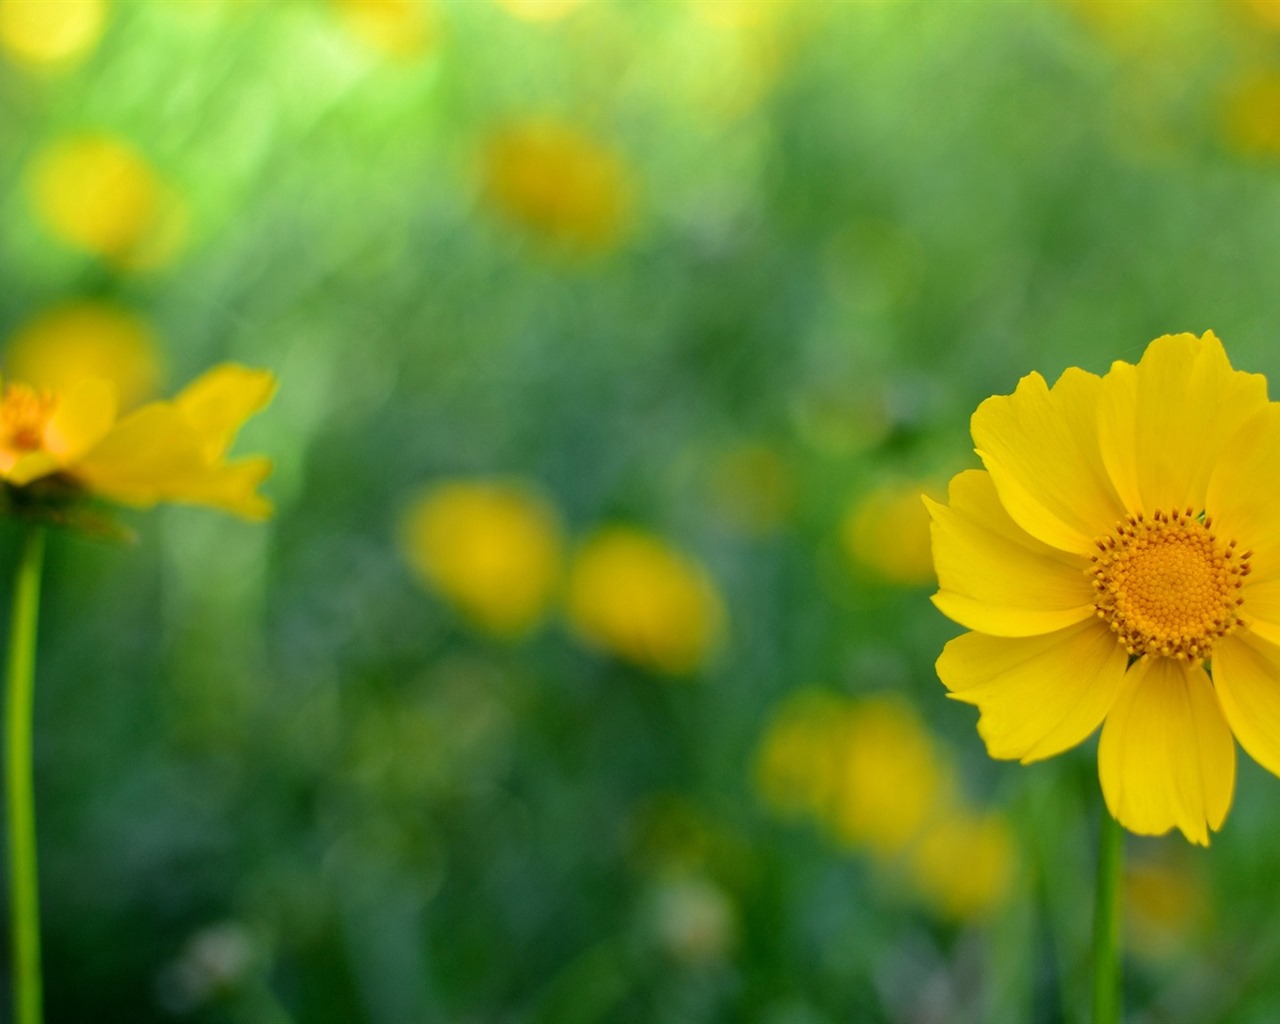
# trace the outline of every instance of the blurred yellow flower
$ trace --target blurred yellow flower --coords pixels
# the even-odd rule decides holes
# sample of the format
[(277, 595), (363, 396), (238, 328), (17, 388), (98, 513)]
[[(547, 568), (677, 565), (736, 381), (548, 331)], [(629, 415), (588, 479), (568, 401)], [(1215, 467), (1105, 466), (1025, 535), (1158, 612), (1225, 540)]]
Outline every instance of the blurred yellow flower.
[(887, 695), (851, 702), (841, 737), (841, 764), (830, 824), (844, 842), (867, 848), (876, 855), (886, 858), (900, 856), (915, 840), (928, 820), (952, 800), (948, 766), (940, 756), (929, 732), (909, 704)]
[(508, 124), (490, 136), (482, 157), (485, 194), (502, 214), (555, 242), (583, 250), (604, 250), (617, 243), (627, 229), (632, 202), (632, 187), (628, 171), (618, 156), (599, 142), (567, 124), (547, 119), (534, 119)]
[(31, 66), (55, 69), (72, 65), (85, 56), (95, 47), (103, 32), (107, 10), (106, 0), (0, 0), (0, 47), (13, 61)]
[(411, 58), (429, 50), (435, 43), (438, 32), (434, 5), (427, 0), (332, 0), (343, 23), (351, 33), (370, 46), (394, 58)]
[(145, 320), (119, 307), (99, 302), (81, 302), (62, 305), (42, 313), (19, 329), (9, 341), (5, 361), (8, 376), (29, 383), (37, 389), (66, 394), (85, 378), (103, 378), (113, 383), (121, 411), (131, 409), (154, 394), (160, 382), (160, 359), (154, 337)]
[(856, 564), (889, 581), (904, 585), (927, 584), (935, 579), (930, 539), (930, 518), (921, 496), (934, 491), (930, 485), (895, 483), (876, 488), (851, 507), (841, 526), (841, 537), (846, 551)]
[(755, 782), (762, 799), (776, 813), (791, 816), (805, 814), (826, 819), (836, 805), (844, 777), (844, 740), (848, 716), (848, 701), (842, 697), (816, 689), (805, 689), (794, 694), (774, 712), (760, 745), (755, 762)]
[(401, 524), (401, 540), (405, 557), (421, 578), (454, 604), (474, 624), (500, 636), (514, 637), (526, 632), (542, 618), (550, 603), (561, 572), (563, 542), (555, 510), (528, 486), (518, 482), (454, 481), (431, 486), (410, 503)]
[(1228, 143), (1239, 152), (1253, 156), (1280, 156), (1280, 72), (1268, 71), (1253, 74), (1237, 82), (1225, 100), (1222, 115), (1222, 126)]
[(970, 470), (952, 479), (948, 505), (932, 504), (935, 557), (941, 586), (933, 602), (969, 631), (947, 644), (936, 665), (952, 696), (980, 708), (978, 728), (991, 756), (1031, 762), (1071, 749), (1102, 727), (1098, 756), (1100, 782), (1110, 813), (1131, 832), (1158, 835), (1177, 827), (1190, 841), (1205, 845), (1227, 816), (1235, 785), (1235, 738), (1263, 766), (1280, 775), (1280, 532), (1280, 404), (1268, 400), (1266, 378), (1234, 370), (1219, 340), (1211, 333), (1163, 336), (1150, 343), (1138, 365), (1117, 361), (1103, 377), (1070, 367), (1051, 389), (1038, 373), (1024, 377), (1012, 395), (989, 398), (975, 411), (970, 429), (986, 470)]
[(721, 636), (726, 614), (719, 595), (702, 567), (675, 551), (658, 538), (630, 527), (612, 527), (600, 531), (581, 546), (571, 567), (568, 591), (568, 614), (575, 629), (586, 640), (642, 667), (674, 675), (691, 673), (706, 662)]
[(184, 209), (178, 197), (131, 146), (107, 135), (83, 135), (60, 139), (37, 156), (28, 181), (34, 208), (46, 227), (62, 241), (111, 261), (126, 269), (145, 269), (161, 265), (173, 258), (182, 243), (186, 226)]
[(1001, 907), (1008, 897), (1017, 866), (1015, 844), (1007, 822), (997, 813), (976, 815), (959, 810), (932, 820), (920, 837), (911, 858), (912, 879), (920, 892), (946, 916), (960, 920), (984, 917)]
[(0, 399), (0, 478), (15, 488), (37, 490), (48, 480), (124, 504), (146, 507), (162, 501), (205, 505), (252, 519), (266, 519), (272, 507), (256, 490), (272, 469), (270, 461), (259, 455), (228, 461), (226, 452), (245, 421), (268, 403), (275, 390), (275, 377), (268, 372), (226, 363), (203, 374), (171, 401), (155, 401), (119, 418), (115, 389), (109, 380), (85, 377), (64, 392), (41, 391), (23, 382), (8, 382)]
[(583, 0), (494, 0), (498, 5), (514, 16), (523, 20), (536, 22), (560, 20), (582, 5)]

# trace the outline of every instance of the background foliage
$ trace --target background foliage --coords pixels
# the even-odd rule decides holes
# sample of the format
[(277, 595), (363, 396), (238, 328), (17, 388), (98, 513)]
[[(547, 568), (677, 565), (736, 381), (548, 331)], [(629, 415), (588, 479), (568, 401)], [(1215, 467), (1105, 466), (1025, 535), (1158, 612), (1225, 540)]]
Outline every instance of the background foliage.
[[(1280, 12), (1273, 0), (1240, 2), (840, 3), (815, 0), (438, 0), (0, 0), (0, 333), (10, 342), (6, 372), (33, 376), (100, 358), (140, 393), (171, 390), (223, 358), (273, 368), (282, 388), (239, 447), (274, 454), (277, 517), (263, 528), (183, 509), (129, 517), (140, 539), (129, 549), (58, 535), (45, 600), (37, 714), (37, 770), (50, 1021), (427, 1023), (1082, 1021), (1097, 786), (1092, 747), (1028, 769), (986, 760), (970, 708), (945, 701), (931, 664), (954, 628), (933, 610), (920, 495), (969, 465), (967, 415), (1030, 370), (1103, 369), (1163, 332), (1216, 330), (1239, 368), (1279, 373)], [(1207, 852), (1172, 838), (1129, 842), (1127, 988), (1133, 1022), (1275, 1019), (1277, 781), (1243, 760), (1236, 809)]]

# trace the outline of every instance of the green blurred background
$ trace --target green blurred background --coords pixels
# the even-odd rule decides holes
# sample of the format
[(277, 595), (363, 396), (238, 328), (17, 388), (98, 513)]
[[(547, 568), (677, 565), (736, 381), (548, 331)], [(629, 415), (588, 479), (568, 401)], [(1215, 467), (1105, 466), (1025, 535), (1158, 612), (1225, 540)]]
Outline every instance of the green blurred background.
[[(1096, 785), (1093, 745), (1028, 769), (986, 760), (971, 708), (946, 701), (931, 665), (954, 628), (933, 610), (922, 493), (970, 465), (968, 413), (1029, 371), (1102, 370), (1163, 332), (1216, 330), (1239, 368), (1280, 373), (1280, 7), (1272, 0), (1230, 2), (844, 3), (801, 0), (0, 0), (0, 321), (8, 373), (42, 379), (100, 363), (137, 399), (169, 392), (226, 358), (276, 371), (281, 391), (238, 446), (274, 456), (276, 519), (262, 527), (183, 508), (128, 516), (139, 543), (124, 548), (68, 534), (55, 537), (42, 620), (36, 746), (49, 1021), (426, 1024), (1085, 1022)], [(1126, 985), (1131, 1022), (1274, 1021), (1280, 999), (1279, 782), (1243, 759), (1235, 809), (1207, 852), (1173, 838), (1129, 842)]]

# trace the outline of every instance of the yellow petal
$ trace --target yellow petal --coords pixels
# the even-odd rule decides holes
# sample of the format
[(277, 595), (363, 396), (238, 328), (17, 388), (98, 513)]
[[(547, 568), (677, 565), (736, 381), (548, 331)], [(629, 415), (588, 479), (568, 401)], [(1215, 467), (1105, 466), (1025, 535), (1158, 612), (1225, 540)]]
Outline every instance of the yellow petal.
[(1085, 571), (1089, 563), (1082, 556), (1068, 554), (1034, 539), (1011, 520), (999, 500), (988, 473), (976, 469), (959, 474), (950, 482), (948, 506), (924, 499), (933, 519), (932, 529), (934, 560), (941, 590), (932, 600), (943, 613), (970, 629), (997, 636), (1025, 636), (1052, 632), (1094, 616), (1094, 592)]
[(38, 450), (20, 455), (4, 475), (4, 479), (16, 486), (23, 486), (35, 480), (58, 472), (62, 467), (62, 462), (48, 451)]
[(267, 405), (275, 393), (277, 384), (275, 376), (269, 371), (228, 363), (213, 368), (194, 381), (176, 397), (175, 404), (186, 415), (192, 426), (205, 440), (207, 458), (216, 459), (225, 452), (246, 420)]
[(1235, 754), (1233, 740), (1208, 675), (1201, 666), (1192, 667), (1173, 659), (1147, 656), (1139, 660), (1126, 675), (1114, 705), (1106, 718), (1099, 747), (1099, 775), (1106, 803), (1113, 817), (1129, 830), (1142, 835), (1160, 835), (1177, 826), (1190, 842), (1208, 845), (1210, 829), (1219, 829), (1232, 800), (1235, 774)]
[(265, 456), (251, 456), (228, 463), (217, 463), (188, 477), (169, 480), (158, 495), (161, 500), (207, 506), (237, 515), (249, 520), (260, 521), (270, 517), (274, 509), (272, 503), (257, 493), (257, 488), (272, 472), (273, 462)]
[(1280, 647), (1243, 629), (1215, 644), (1212, 667), (1214, 683), (1223, 713), (1237, 739), (1251, 757), (1274, 774), (1280, 775)]
[(1280, 644), (1280, 579), (1258, 580), (1251, 576), (1246, 579), (1241, 593), (1245, 602), (1240, 609), (1242, 620), (1247, 624), (1249, 631), (1273, 643)]
[(123, 418), (72, 469), (73, 474), (99, 493), (124, 503), (146, 506), (162, 499), (173, 483), (199, 475), (207, 465), (204, 455), (205, 439), (194, 430), (185, 414), (172, 403), (156, 401)]
[(1241, 425), (1268, 405), (1265, 377), (1233, 370), (1221, 344), (1212, 331), (1199, 338), (1191, 334), (1165, 335), (1151, 342), (1137, 366), (1117, 362), (1105, 378), (1098, 419), (1103, 459), (1118, 491), (1130, 511), (1202, 510), (1211, 473)]
[(996, 638), (977, 633), (964, 634), (947, 644), (937, 662), (937, 672), (953, 698), (977, 705), (981, 713), (978, 728), (991, 757), (1029, 762), (1055, 755), (1084, 741), (1104, 719), (1125, 673), (1127, 654), (1111, 632), (1096, 619), (1090, 620), (1047, 635), (1017, 638)]
[(1251, 582), (1280, 579), (1280, 517), (1275, 513), (1280, 506), (1280, 403), (1272, 403), (1251, 417), (1233, 437), (1230, 445), (1222, 452), (1208, 485), (1204, 510), (1213, 518), (1215, 531), (1224, 542), (1234, 538), (1241, 548), (1253, 550)]
[(1030, 534), (1053, 547), (1081, 554), (1091, 552), (1095, 538), (1108, 531), (1126, 512), (1112, 485), (1099, 451), (1097, 414), (1102, 379), (1073, 367), (1065, 371), (1051, 390), (1036, 372), (1021, 379), (1013, 395), (988, 398), (972, 416), (971, 429), (975, 445), (1011, 518)]
[(44, 432), (44, 442), (47, 449), (57, 455), (64, 465), (72, 462), (88, 451), (108, 433), (115, 419), (117, 411), (117, 397), (115, 388), (109, 380), (89, 378), (80, 381), (70, 388), (60, 401)]

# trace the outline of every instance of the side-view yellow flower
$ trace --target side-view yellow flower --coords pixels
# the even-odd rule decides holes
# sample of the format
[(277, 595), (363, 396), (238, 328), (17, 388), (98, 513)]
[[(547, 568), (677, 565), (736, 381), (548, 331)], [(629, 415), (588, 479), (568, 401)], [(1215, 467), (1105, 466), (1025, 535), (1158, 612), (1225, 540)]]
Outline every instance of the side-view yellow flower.
[(63, 393), (36, 389), (22, 382), (7, 382), (0, 397), (0, 479), (13, 488), (28, 489), (50, 480), (123, 504), (146, 507), (162, 501), (205, 505), (258, 521), (270, 515), (273, 506), (256, 491), (273, 467), (265, 456), (252, 456), (229, 460), (226, 452), (245, 421), (269, 402), (277, 385), (273, 373), (225, 363), (205, 373), (172, 400), (152, 402), (119, 417), (115, 387), (102, 378), (83, 379)]
[(944, 613), (970, 630), (946, 645), (936, 667), (951, 696), (980, 708), (978, 728), (992, 757), (1031, 762), (1075, 747), (1102, 725), (1098, 757), (1102, 791), (1112, 816), (1134, 833), (1159, 835), (1177, 826), (1190, 841), (1205, 845), (1227, 816), (1235, 782), (1235, 739), (1263, 766), (1280, 775), (1280, 479), (1280, 404), (1268, 401), (1265, 378), (1233, 370), (1217, 337), (1164, 336), (1151, 343), (1137, 366), (1117, 361), (1104, 377), (1069, 368), (1051, 388), (1036, 372), (1024, 377), (1012, 395), (988, 398), (972, 416), (972, 435), (985, 469), (962, 472), (951, 481), (948, 504), (929, 502), (939, 591), (933, 601)]

